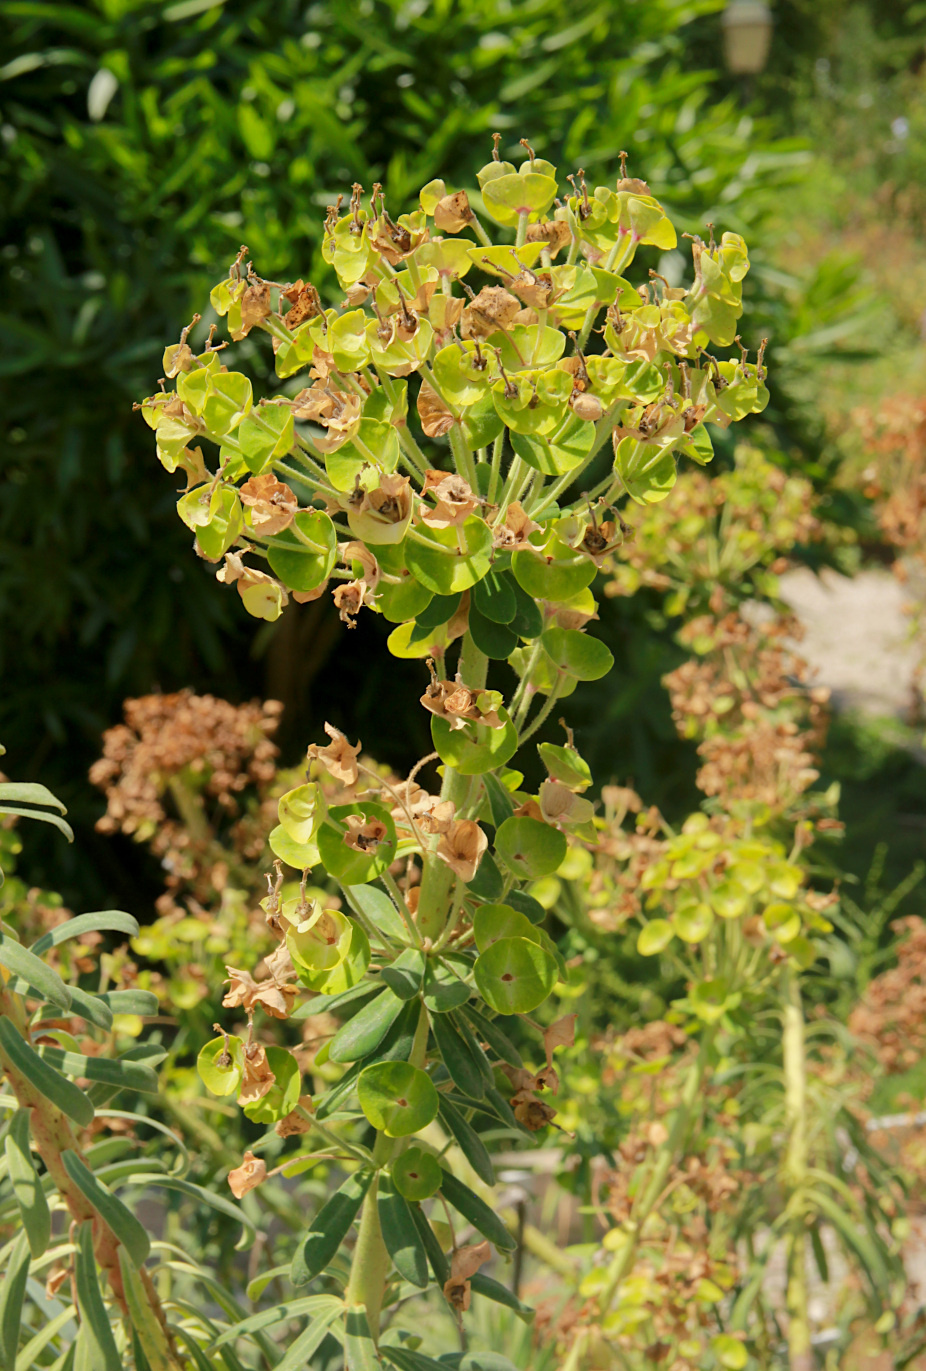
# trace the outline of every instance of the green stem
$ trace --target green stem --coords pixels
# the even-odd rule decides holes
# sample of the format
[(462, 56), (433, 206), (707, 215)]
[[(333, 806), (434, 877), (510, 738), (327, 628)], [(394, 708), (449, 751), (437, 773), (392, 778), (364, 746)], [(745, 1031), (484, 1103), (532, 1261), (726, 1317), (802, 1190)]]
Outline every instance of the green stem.
[(515, 456), (509, 469), (504, 487), (504, 492), (498, 508), (498, 512), (494, 522), (498, 526), (503, 522), (508, 506), (516, 499), (525, 479), (533, 474), (533, 469), (519, 456)]
[(491, 464), (490, 478), (487, 497), (489, 504), (494, 503), (497, 493), (499, 480), (501, 459), (503, 451), (505, 430), (503, 428), (494, 441)]
[(477, 479), (472, 454), (465, 444), (461, 428), (458, 424), (454, 424), (449, 431), (450, 446), (457, 474), (467, 481), (473, 490), (477, 492)]
[[(438, 858), (435, 851), (439, 839), (434, 835), (432, 849), (424, 854), (420, 894), (416, 920), (421, 937), (434, 943), (445, 929), (450, 912), (450, 898), (454, 875), (448, 866)], [(468, 631), (464, 636), (459, 665), (460, 674), (465, 684), (477, 690), (485, 687), (488, 659), (475, 645)], [(469, 794), (471, 778), (459, 775), (453, 768), (445, 765), (441, 799), (453, 801), (456, 811), (461, 810)]]
[(201, 797), (189, 787), (185, 783), (178, 773), (169, 778), (167, 786), (184, 826), (192, 839), (196, 842), (207, 843), (212, 836), (211, 830), (203, 808)]
[(525, 210), (519, 212), (515, 246), (518, 248), (525, 244), (527, 232), (529, 216), (529, 212)]
[(783, 1167), (783, 1180), (789, 1192), (788, 1209), (790, 1213), (786, 1242), (787, 1264), (786, 1303), (789, 1315), (788, 1336), (789, 1364), (792, 1371), (812, 1371), (814, 1363), (810, 1334), (806, 1273), (806, 1233), (803, 1214), (802, 1191), (807, 1182), (808, 1154), (806, 1122), (807, 1094), (804, 1019), (799, 980), (792, 970), (786, 969), (784, 977), (783, 1038), (783, 1059), (785, 1094), (785, 1116), (788, 1140)]
[(542, 708), (526, 729), (519, 734), (518, 745), (519, 747), (537, 731), (548, 718), (559, 698), (559, 681), (549, 694)]
[(523, 674), (510, 703), (509, 712), (516, 727), (520, 725), (528, 707), (531, 697), (527, 694), (531, 676), (542, 651), (541, 640), (537, 638), (534, 643)]
[(410, 914), (402, 893), (395, 879), (387, 869), (381, 876), (382, 881), (398, 908), (407, 928), (413, 944), (420, 948), (421, 944), (421, 938), (417, 928)]
[(645, 1223), (662, 1195), (671, 1166), (685, 1146), (695, 1106), (698, 1101), (705, 1070), (712, 1035), (705, 1029), (695, 1061), (689, 1069), (667, 1139), (657, 1151), (655, 1163), (647, 1185), (634, 1207), (631, 1221), (626, 1230), (626, 1240), (614, 1257), (609, 1267), (606, 1281), (599, 1298), (599, 1307), (602, 1317), (606, 1314), (621, 1283), (632, 1269)]
[(486, 247), (491, 247), (494, 245), (492, 240), (477, 217), (474, 213), (470, 225), (480, 243)]
[[(391, 1260), (385, 1245), (380, 1224), (377, 1199), (379, 1178), (377, 1173), (364, 1200), (345, 1298), (347, 1305), (358, 1304), (364, 1306), (372, 1336), (378, 1343), (384, 1290), (391, 1267)], [(427, 1010), (422, 1002), (416, 1032), (410, 1055), (410, 1063), (421, 1068), (425, 1065), (429, 1023)], [(373, 1164), (378, 1173), (393, 1160), (404, 1144), (402, 1140), (390, 1138), (384, 1133), (379, 1133), (373, 1150)]]
[[(614, 271), (620, 272), (633, 254), (636, 247), (630, 234), (622, 252), (620, 238), (615, 243), (605, 264), (605, 270), (609, 272)], [(589, 308), (584, 319), (577, 343), (577, 347), (580, 352), (584, 349), (593, 325), (602, 306), (595, 301)], [(620, 260), (617, 259), (620, 250)]]

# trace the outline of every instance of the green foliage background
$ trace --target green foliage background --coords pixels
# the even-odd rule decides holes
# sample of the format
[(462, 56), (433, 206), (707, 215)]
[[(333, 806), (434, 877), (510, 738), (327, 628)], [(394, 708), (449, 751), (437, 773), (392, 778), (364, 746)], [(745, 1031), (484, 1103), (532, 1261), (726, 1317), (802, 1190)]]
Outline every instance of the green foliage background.
[[(158, 376), (163, 339), (174, 334), (245, 239), (266, 277), (326, 281), (317, 249), (325, 207), (354, 182), (382, 181), (393, 210), (436, 173), (456, 185), (470, 185), (497, 129), (514, 152), (522, 135), (565, 170), (583, 162), (591, 178), (613, 179), (622, 147), (683, 228), (702, 229), (707, 220), (741, 231), (762, 223), (750, 286), (757, 332), (772, 332), (778, 382), (769, 414), (786, 448), (815, 459), (822, 449), (818, 417), (787, 376), (857, 327), (860, 300), (852, 264), (825, 263), (807, 290), (773, 270), (763, 250), (781, 216), (782, 189), (800, 175), (807, 156), (788, 121), (788, 101), (839, 18), (839, 4), (781, 3), (770, 68), (754, 91), (772, 119), (744, 113), (745, 92), (720, 72), (722, 0), (576, 0), (361, 0), (355, 5), (275, 0), (57, 3), (5, 0), (0, 115), (5, 194), (0, 199), (0, 381), (3, 391), (5, 489), (0, 508), (0, 735), (8, 742), (10, 774), (40, 777), (67, 800), (84, 841), (56, 866), (53, 884), (132, 902), (138, 877), (136, 859), (90, 831), (98, 808), (83, 779), (126, 695), (191, 686), (235, 699), (271, 694), (286, 701), (284, 745), (293, 754), (325, 717), (376, 737), (378, 755), (401, 766), (426, 748), (424, 721), (405, 717), (416, 668), (371, 674), (368, 663), (382, 648), (376, 623), (346, 635), (327, 601), (304, 607), (258, 635), (208, 568), (192, 561), (171, 484), (150, 457), (147, 431), (130, 405)], [(651, 607), (609, 606), (607, 630), (619, 657), (605, 707), (592, 693), (584, 707), (597, 769), (634, 777), (653, 800), (686, 808), (692, 773), (679, 751), (658, 677), (675, 661), (675, 648)], [(908, 15), (879, 6), (879, 23), (902, 36)]]
[[(9, 40), (0, 79), (5, 163), (2, 347), (7, 488), (0, 523), (0, 636), (5, 687), (0, 725), (19, 774), (58, 774), (53, 753), (66, 743), (71, 777), (127, 694), (191, 684), (235, 697), (273, 688), (303, 709), (311, 661), (294, 672), (286, 657), (313, 652), (313, 643), (295, 639), (269, 655), (269, 681), (251, 655), (251, 631), (206, 568), (191, 566), (168, 483), (149, 459), (145, 430), (130, 406), (159, 373), (161, 346), (245, 239), (268, 277), (322, 276), (317, 250), (325, 206), (354, 181), (382, 181), (393, 208), (438, 172), (465, 186), (485, 157), (495, 128), (511, 143), (528, 134), (541, 154), (571, 166), (581, 155), (591, 176), (615, 170), (621, 147), (690, 228), (713, 215), (732, 228), (754, 206), (745, 192), (765, 170), (732, 99), (713, 100), (708, 71), (694, 69), (687, 41), (719, 9), (719, 0), (559, 4), (554, 0), (502, 5), (490, 0), (330, 3), (154, 4), (107, 0), (96, 5), (4, 4)], [(310, 637), (330, 641), (318, 620)]]

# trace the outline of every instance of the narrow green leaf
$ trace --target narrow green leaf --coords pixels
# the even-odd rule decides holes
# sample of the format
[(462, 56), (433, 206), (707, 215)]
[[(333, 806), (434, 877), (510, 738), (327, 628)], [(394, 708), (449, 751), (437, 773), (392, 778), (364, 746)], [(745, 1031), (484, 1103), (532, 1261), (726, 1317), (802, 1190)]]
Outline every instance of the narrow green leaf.
[(34, 819), (49, 823), (58, 828), (69, 841), (73, 841), (73, 832), (70, 826), (56, 814), (49, 813), (41, 810), (6, 804), (0, 804), (0, 814), (5, 814)]
[(71, 1304), (58, 1313), (54, 1318), (43, 1324), (39, 1331), (22, 1347), (16, 1362), (15, 1371), (35, 1371), (36, 1367), (42, 1364), (39, 1360), (39, 1355), (75, 1317), (77, 1310), (75, 1305)]
[(290, 1344), (284, 1357), (275, 1367), (275, 1371), (303, 1371), (329, 1332), (335, 1332), (334, 1326), (341, 1316), (342, 1308), (340, 1307), (321, 1314)]
[(364, 1168), (350, 1176), (319, 1210), (308, 1233), (295, 1254), (292, 1265), (291, 1278), (294, 1285), (304, 1285), (325, 1269), (348, 1233), (370, 1187), (374, 1173)]
[(4, 1371), (14, 1371), (18, 1352), (23, 1305), (30, 1262), (30, 1251), (26, 1233), (22, 1232), (12, 1248), (0, 1288), (0, 1354)]
[(148, 991), (132, 989), (106, 992), (99, 996), (106, 1004), (113, 1014), (145, 1016), (152, 1016), (158, 1013), (159, 1003), (156, 995)]
[(448, 1171), (445, 1171), (441, 1187), (442, 1193), (449, 1203), (501, 1251), (512, 1251), (517, 1245), (516, 1240), (510, 1233), (496, 1213), (483, 1200)]
[(403, 1002), (387, 987), (374, 1000), (364, 1006), (346, 1023), (339, 1029), (330, 1042), (329, 1059), (334, 1062), (352, 1062), (368, 1055), (379, 1045), (403, 1009)]
[(43, 1059), (59, 1070), (71, 1076), (78, 1076), (121, 1088), (157, 1094), (159, 1086), (157, 1074), (149, 1066), (121, 1058), (88, 1057), (50, 1046), (42, 1046), (38, 1050)]
[(475, 1172), (484, 1183), (491, 1186), (495, 1184), (495, 1174), (490, 1156), (480, 1136), (459, 1110), (445, 1096), (441, 1094), (439, 1108), (441, 1118)]
[(439, 1362), (407, 1347), (400, 1347), (384, 1344), (381, 1348), (381, 1354), (383, 1358), (401, 1371), (447, 1371), (448, 1364), (444, 1362)]
[(390, 966), (382, 968), (382, 979), (397, 996), (404, 1001), (414, 998), (420, 991), (426, 968), (425, 956), (418, 948), (407, 948)]
[(108, 1032), (113, 1027), (113, 1012), (102, 996), (89, 993), (75, 986), (68, 986), (71, 1000), (70, 1013), (84, 1019)]
[(99, 1180), (74, 1151), (68, 1149), (61, 1156), (69, 1176), (90, 1203), (112, 1230), (118, 1240), (129, 1254), (136, 1266), (143, 1265), (150, 1252), (150, 1240), (144, 1227), (121, 1200), (117, 1197)]
[(45, 1194), (33, 1162), (30, 1147), (30, 1110), (20, 1108), (11, 1118), (5, 1144), (5, 1150), (13, 1190), (22, 1218), (32, 1256), (37, 1259), (46, 1251), (49, 1242), (51, 1229), (50, 1214)]
[(409, 1207), (410, 1213), (424, 1245), (428, 1260), (437, 1282), (443, 1287), (450, 1275), (450, 1266), (431, 1225), (418, 1203), (411, 1203)]
[(379, 990), (379, 985), (369, 979), (337, 994), (317, 994), (297, 1007), (290, 1016), (290, 1021), (299, 1021), (325, 1011), (334, 1011), (358, 999), (371, 996)]
[(401, 915), (388, 895), (377, 887), (369, 885), (345, 885), (343, 889), (350, 905), (356, 912), (370, 921), (378, 931), (390, 940), (403, 942), (408, 940), (408, 930)]
[(497, 1020), (493, 1020), (470, 1004), (463, 1009), (465, 1014), (473, 1026), (478, 1036), (484, 1040), (499, 1058), (516, 1067), (521, 1067), (523, 1062), (519, 1051), (499, 1025)]
[(470, 1279), (473, 1292), (513, 1310), (525, 1323), (533, 1322), (536, 1311), (521, 1302), (515, 1294), (498, 1281), (480, 1271), (475, 1273)]
[(426, 1288), (429, 1280), (427, 1254), (417, 1226), (414, 1221), (408, 1201), (395, 1189), (389, 1177), (381, 1174), (377, 1195), (378, 1215), (385, 1245), (399, 1274), (403, 1279), (420, 1288)]
[(366, 1310), (363, 1305), (352, 1305), (347, 1308), (345, 1319), (344, 1349), (345, 1353), (345, 1371), (376, 1371), (382, 1364), (376, 1350), (370, 1329)]
[(126, 1183), (136, 1185), (150, 1185), (176, 1191), (186, 1195), (228, 1217), (233, 1219), (242, 1225), (242, 1234), (236, 1246), (236, 1250), (244, 1250), (252, 1244), (257, 1235), (256, 1230), (250, 1220), (241, 1208), (229, 1200), (181, 1177), (168, 1175), (160, 1176), (139, 1174), (127, 1178)]
[(514, 813), (515, 804), (511, 794), (494, 774), (486, 773), (483, 778), (494, 826), (498, 827)]
[(92, 932), (121, 932), (133, 937), (139, 933), (139, 925), (134, 917), (122, 911), (99, 911), (76, 916), (57, 926), (41, 937), (33, 944), (31, 950), (36, 956), (40, 956), (52, 947)]
[[(67, 988), (70, 999), (69, 1013), (93, 1023), (107, 1031), (112, 1028), (113, 1016), (101, 996), (91, 994), (77, 987), (68, 984)], [(13, 993), (34, 1000), (41, 1001), (44, 997), (37, 987), (30, 984), (20, 976), (12, 976), (7, 984), (7, 989)]]
[(476, 1036), (473, 1032), (467, 1019), (459, 1014), (452, 1015), (455, 1026), (466, 1044), (471, 1056), (481, 1073), (485, 1088), (491, 1087), (495, 1084), (493, 1069), (490, 1062)]
[(466, 1042), (448, 1014), (432, 1014), (430, 1024), (438, 1051), (452, 1081), (464, 1094), (480, 1099), (485, 1093), (486, 1084), (483, 1075)]
[(88, 1127), (94, 1117), (94, 1107), (86, 1094), (42, 1059), (32, 1046), (21, 1037), (9, 1019), (0, 1017), (0, 1048), (15, 1068), (27, 1076), (36, 1089), (82, 1127)]
[(320, 1099), (316, 1111), (316, 1116), (321, 1122), (335, 1111), (355, 1086), (360, 1073), (372, 1062), (391, 1061), (409, 1061), (420, 1012), (420, 1004), (414, 1000), (405, 1004), (402, 1011), (376, 1050), (367, 1057), (353, 1064), (336, 1084), (328, 1089)]
[(31, 782), (1, 782), (0, 787), (0, 802), (13, 802), (23, 804), (31, 804), (44, 805), (56, 809), (63, 815), (67, 813), (66, 806), (48, 789), (43, 785)]
[(118, 1255), (130, 1325), (147, 1361), (149, 1371), (176, 1371), (176, 1363), (170, 1351), (166, 1333), (152, 1307), (139, 1271), (125, 1247), (119, 1249)]
[(70, 1009), (71, 999), (68, 988), (57, 973), (37, 956), (9, 937), (3, 937), (0, 941), (0, 964), (40, 992), (40, 997), (66, 1011)]
[(81, 1225), (75, 1258), (75, 1292), (81, 1323), (75, 1355), (74, 1371), (121, 1371), (123, 1361), (117, 1350), (99, 1283), (92, 1237), (92, 1224), (88, 1221)]
[[(278, 1303), (235, 1324), (210, 1344), (213, 1351), (230, 1342), (280, 1322), (305, 1315), (313, 1320), (325, 1312), (333, 1312), (335, 1317), (343, 1311), (343, 1302), (335, 1297), (327, 1295), (315, 1295)], [(289, 1268), (280, 1268), (281, 1272)]]

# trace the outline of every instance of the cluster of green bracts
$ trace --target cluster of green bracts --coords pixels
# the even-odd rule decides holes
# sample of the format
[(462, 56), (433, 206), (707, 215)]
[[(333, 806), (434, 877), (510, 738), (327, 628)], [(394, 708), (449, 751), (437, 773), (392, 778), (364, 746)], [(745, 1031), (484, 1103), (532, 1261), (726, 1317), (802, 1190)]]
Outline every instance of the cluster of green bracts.
[[(483, 1130), (529, 1137), (552, 1120), (553, 1046), (569, 1040), (562, 1020), (547, 1032), (545, 1068), (526, 1068), (512, 1032), (548, 999), (565, 970), (530, 884), (560, 869), (572, 841), (595, 841), (590, 771), (572, 742), (539, 745), (547, 777), (534, 795), (512, 764), (516, 751), (578, 682), (603, 677), (613, 661), (607, 647), (584, 630), (597, 611), (590, 585), (626, 530), (615, 502), (662, 500), (675, 482), (677, 454), (709, 461), (708, 421), (723, 426), (765, 406), (762, 362), (719, 360), (704, 349), (733, 344), (748, 256), (738, 235), (693, 244), (693, 284), (676, 288), (654, 271), (638, 286), (625, 277), (639, 248), (675, 249), (676, 231), (643, 182), (626, 177), (590, 192), (581, 173), (561, 200), (554, 167), (530, 153), (521, 168), (492, 156), (472, 196), (432, 181), (414, 212), (391, 219), (378, 186), (366, 202), (356, 186), (347, 214), (329, 210), (323, 253), (345, 293), (341, 307), (324, 309), (314, 286), (263, 281), (241, 255), (210, 298), (234, 342), (259, 329), (271, 337), (280, 389), (256, 404), (249, 379), (223, 365), (225, 343), (194, 353), (185, 333), (163, 360), (177, 387), (143, 403), (164, 466), (188, 478), (177, 509), (222, 581), (235, 584), (249, 613), (273, 621), (289, 601), (315, 600), (330, 586), (341, 618), (350, 626), (363, 607), (385, 616), (393, 655), (427, 659), (431, 679), (422, 692), (442, 781), (440, 794), (381, 776), (336, 729), (329, 745), (311, 747), (306, 783), (283, 796), (270, 846), (283, 865), (264, 910), (281, 941), (262, 982), (232, 969), (226, 1004), (283, 1018), (332, 1010), (343, 1022), (315, 1062), (342, 1066), (340, 1078), (316, 1101), (303, 1097), (301, 1072), (287, 1049), (223, 1034), (202, 1051), (199, 1070), (211, 1091), (237, 1095), (250, 1118), (310, 1137), (312, 1154), (293, 1153), (279, 1169), (292, 1174), (310, 1158), (349, 1156), (355, 1169), (317, 1215), (292, 1262), (295, 1283), (342, 1275), (347, 1293), (324, 1327), (342, 1338), (353, 1365), (377, 1344), (382, 1303), (436, 1278), (454, 1309), (464, 1311), (473, 1290), (511, 1304), (505, 1289), (478, 1270), (489, 1246), (440, 1246), (424, 1207), (435, 1202), (504, 1253), (514, 1244), (501, 1218), (451, 1167), (450, 1147), (486, 1187), (495, 1181)], [(507, 662), (516, 675), (509, 692), (487, 683), (488, 662)], [(377, 1352), (404, 1371), (411, 1354), (395, 1339)], [(360, 1215), (351, 1271), (337, 1253)], [(253, 1159), (242, 1168), (241, 1192), (265, 1174)], [(482, 219), (491, 218), (511, 240), (492, 245)], [(292, 1014), (296, 980), (314, 996)], [(409, 427), (410, 381), (421, 437)], [(447, 659), (455, 640), (463, 641), (453, 673)], [(416, 1352), (415, 1371), (434, 1364)]]

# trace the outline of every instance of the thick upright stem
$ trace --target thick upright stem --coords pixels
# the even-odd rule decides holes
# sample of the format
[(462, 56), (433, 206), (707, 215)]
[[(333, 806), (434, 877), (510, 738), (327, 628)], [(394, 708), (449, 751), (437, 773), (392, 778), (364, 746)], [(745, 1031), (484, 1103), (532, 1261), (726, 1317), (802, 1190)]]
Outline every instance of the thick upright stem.
[(632, 1269), (644, 1226), (663, 1192), (672, 1163), (678, 1158), (686, 1144), (693, 1114), (698, 1100), (711, 1042), (711, 1034), (705, 1029), (697, 1055), (688, 1072), (667, 1140), (659, 1147), (651, 1176), (634, 1209), (625, 1242), (615, 1255), (608, 1272), (607, 1280), (600, 1296), (599, 1306), (602, 1316), (607, 1312), (620, 1285)]
[(785, 1092), (785, 1115), (788, 1140), (783, 1169), (783, 1178), (789, 1194), (789, 1220), (787, 1232), (787, 1283), (786, 1300), (789, 1316), (788, 1337), (790, 1371), (812, 1371), (814, 1360), (811, 1345), (806, 1276), (806, 1239), (802, 1195), (807, 1180), (808, 1160), (806, 1117), (807, 1100), (804, 1019), (799, 982), (794, 972), (788, 968), (784, 976), (785, 1000), (783, 1010), (783, 1061)]
[[(391, 1138), (379, 1132), (373, 1152), (373, 1163), (378, 1171), (364, 1200), (345, 1298), (347, 1304), (364, 1305), (372, 1337), (378, 1341), (383, 1297), (391, 1263), (381, 1230), (377, 1200), (380, 1170), (391, 1162), (403, 1146), (402, 1141)], [(422, 1002), (416, 1032), (410, 1055), (410, 1063), (421, 1068), (425, 1064), (429, 1023), (427, 1011)]]
[[(450, 891), (455, 877), (449, 867), (431, 851), (424, 854), (421, 887), (416, 920), (421, 937), (435, 943), (443, 931), (450, 913)], [(464, 637), (459, 666), (460, 674), (464, 683), (474, 689), (484, 688), (486, 680), (488, 659), (475, 645), (468, 631)], [(471, 778), (459, 775), (454, 769), (446, 766), (440, 798), (453, 801), (457, 810), (461, 809), (469, 793)]]

